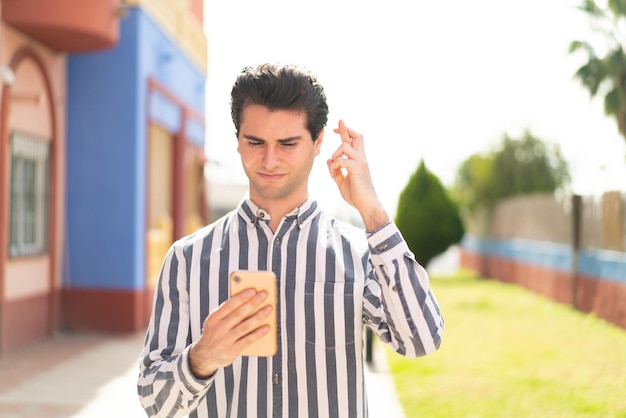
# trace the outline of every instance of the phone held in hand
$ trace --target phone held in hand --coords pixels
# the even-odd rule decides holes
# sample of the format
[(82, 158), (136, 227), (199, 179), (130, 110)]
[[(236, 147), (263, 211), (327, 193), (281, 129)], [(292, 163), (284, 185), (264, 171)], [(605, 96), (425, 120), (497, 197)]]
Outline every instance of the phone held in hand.
[(241, 356), (272, 357), (277, 351), (277, 318), (276, 314), (277, 302), (277, 286), (276, 277), (274, 273), (270, 271), (255, 271), (239, 270), (231, 273), (229, 283), (229, 292), (231, 297), (246, 289), (253, 288), (259, 291), (266, 291), (267, 297), (259, 309), (270, 304), (273, 308), (271, 313), (266, 318), (263, 324), (270, 327), (268, 332), (261, 338), (248, 346), (242, 351)]

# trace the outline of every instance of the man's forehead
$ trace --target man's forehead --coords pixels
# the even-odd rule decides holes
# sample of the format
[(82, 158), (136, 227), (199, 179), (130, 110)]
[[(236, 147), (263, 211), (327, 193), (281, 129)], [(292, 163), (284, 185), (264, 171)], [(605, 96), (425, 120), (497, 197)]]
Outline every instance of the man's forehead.
[(275, 140), (311, 136), (307, 129), (306, 113), (292, 110), (273, 110), (263, 106), (255, 105), (250, 105), (245, 108), (242, 115), (240, 130), (240, 134), (247, 137), (253, 137), (265, 140)]

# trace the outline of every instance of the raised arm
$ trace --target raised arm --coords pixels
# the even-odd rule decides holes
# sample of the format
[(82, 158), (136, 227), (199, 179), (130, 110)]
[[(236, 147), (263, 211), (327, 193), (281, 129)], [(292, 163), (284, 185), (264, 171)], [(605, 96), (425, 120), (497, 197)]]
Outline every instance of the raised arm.
[(365, 153), (363, 136), (347, 126), (341, 119), (335, 131), (341, 137), (341, 144), (327, 162), (330, 173), (337, 185), (344, 200), (359, 211), (368, 234), (368, 241), (370, 248), (371, 273), (366, 282), (364, 309), (366, 320), (371, 328), (398, 353), (411, 357), (422, 356), (437, 350), (441, 342), (444, 326), (444, 322), (436, 299), (431, 289), (427, 272), (416, 260), (397, 227), (390, 218), (376, 194)]

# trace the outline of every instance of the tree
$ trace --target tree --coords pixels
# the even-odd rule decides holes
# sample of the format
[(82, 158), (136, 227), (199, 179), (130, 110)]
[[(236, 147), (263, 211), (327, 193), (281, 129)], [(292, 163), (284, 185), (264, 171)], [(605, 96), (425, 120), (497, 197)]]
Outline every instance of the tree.
[(453, 201), (437, 177), (427, 169), (423, 159), (414, 174), (410, 178), (407, 184), (400, 194), (395, 222), (417, 259), (423, 266), (427, 266), (431, 259), (443, 252), (451, 245), (459, 242), (464, 233), (464, 229), (457, 205)]
[(490, 209), (497, 200), (516, 195), (552, 192), (567, 187), (570, 181), (568, 164), (562, 156), (558, 145), (549, 145), (533, 135), (530, 131), (526, 130), (520, 139), (516, 139), (504, 134), (499, 145), (486, 154), (475, 154), (471, 156), (461, 164), (457, 172), (453, 190), (454, 195), (463, 207), (471, 212), (479, 207)]
[(462, 206), (470, 212), (483, 205), (487, 202), (492, 202), (497, 199), (491, 187), (493, 168), (493, 155), (473, 154), (461, 164), (457, 172), (455, 182), (452, 193), (455, 198)]
[(599, 7), (595, 0), (584, 0), (579, 9), (588, 14), (591, 20), (594, 32), (599, 33), (605, 42), (602, 48), (593, 47), (589, 42), (578, 40), (571, 42), (569, 52), (574, 53), (581, 51), (585, 51), (587, 62), (576, 71), (575, 76), (590, 93), (592, 98), (599, 94), (604, 95), (604, 110), (606, 114), (615, 118), (620, 134), (626, 138), (626, 55), (623, 49), (622, 43), (624, 39), (624, 26), (626, 26), (626, 0), (608, 0), (606, 7)]

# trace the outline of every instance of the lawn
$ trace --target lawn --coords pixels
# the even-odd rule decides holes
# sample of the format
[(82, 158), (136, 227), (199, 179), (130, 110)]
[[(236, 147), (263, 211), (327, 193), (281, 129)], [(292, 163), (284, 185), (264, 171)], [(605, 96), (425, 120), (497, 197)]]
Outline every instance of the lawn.
[(551, 417), (626, 417), (626, 330), (622, 329), (516, 286), (459, 273), (456, 277), (433, 277), (431, 283), (442, 309), (446, 325), (443, 342), (438, 352), (420, 359), (407, 359), (389, 351), (388, 358), (400, 399), (407, 417), (447, 418), (470, 417)]

